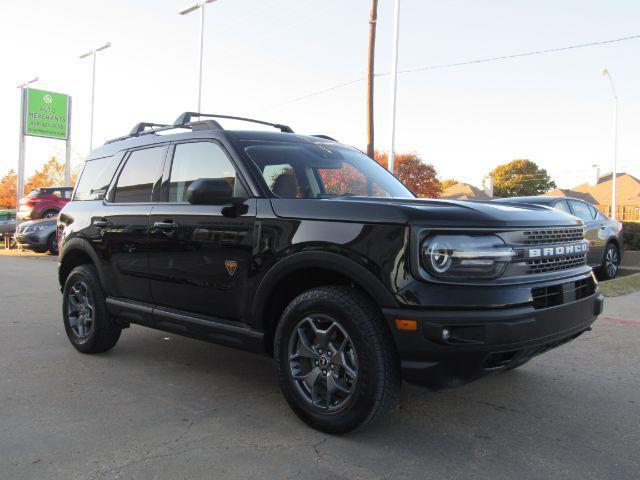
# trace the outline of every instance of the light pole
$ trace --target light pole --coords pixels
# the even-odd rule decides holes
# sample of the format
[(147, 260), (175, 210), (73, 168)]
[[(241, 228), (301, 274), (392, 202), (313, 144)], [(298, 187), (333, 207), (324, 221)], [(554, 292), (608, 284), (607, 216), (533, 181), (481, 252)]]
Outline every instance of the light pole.
[(394, 171), (394, 163), (396, 112), (397, 77), (398, 53), (400, 5), (400, 0), (395, 0), (394, 15), (394, 32), (392, 54), (391, 88), (391, 142), (388, 160), (388, 169), (392, 174)]
[(616, 188), (617, 182), (617, 148), (618, 126), (618, 100), (613, 81), (608, 69), (604, 68), (600, 72), (609, 79), (614, 99), (614, 144), (613, 161), (612, 184), (612, 201), (611, 218), (616, 221), (616, 210), (617, 192)]
[(17, 88), (20, 89), (21, 99), (20, 126), (19, 129), (19, 151), (17, 177), (17, 192), (16, 209), (17, 211), (19, 201), (24, 195), (24, 182), (25, 160), (25, 120), (27, 105), (27, 100), (29, 85), (38, 81), (39, 79), (37, 76), (32, 79), (18, 85)]
[(90, 126), (90, 150), (92, 149), (93, 145), (94, 112), (95, 86), (96, 59), (96, 53), (111, 47), (111, 43), (108, 42), (103, 45), (95, 49), (89, 51), (79, 56), (80, 60), (90, 56), (92, 57), (92, 78), (91, 101)]
[(180, 15), (186, 15), (196, 10), (200, 9), (201, 13), (200, 24), (200, 34), (199, 57), (198, 89), (197, 112), (201, 114), (201, 105), (202, 83), (203, 59), (204, 37), (205, 6), (206, 4), (211, 3), (216, 0), (205, 0), (203, 1), (197, 2), (190, 6), (179, 12)]

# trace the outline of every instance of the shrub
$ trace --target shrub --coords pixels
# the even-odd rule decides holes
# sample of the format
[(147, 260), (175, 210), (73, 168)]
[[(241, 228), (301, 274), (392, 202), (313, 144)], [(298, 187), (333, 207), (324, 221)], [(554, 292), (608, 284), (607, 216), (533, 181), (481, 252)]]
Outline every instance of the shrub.
[(623, 222), (623, 232), (624, 246), (625, 250), (640, 250), (640, 222)]

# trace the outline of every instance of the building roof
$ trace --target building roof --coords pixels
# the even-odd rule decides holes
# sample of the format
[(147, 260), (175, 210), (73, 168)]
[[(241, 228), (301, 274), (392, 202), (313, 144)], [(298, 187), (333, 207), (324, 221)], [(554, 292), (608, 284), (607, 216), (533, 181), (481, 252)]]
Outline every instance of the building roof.
[(441, 195), (441, 198), (446, 198), (458, 200), (490, 200), (491, 198), (483, 191), (467, 183), (457, 183), (444, 189)]
[[(593, 204), (607, 205), (611, 203), (612, 181), (612, 173), (600, 176), (596, 185), (591, 185), (587, 182), (570, 189), (555, 189), (544, 195), (551, 196), (562, 196), (579, 198)], [(616, 174), (617, 204), (636, 204), (640, 203), (640, 180), (629, 174), (623, 172)]]

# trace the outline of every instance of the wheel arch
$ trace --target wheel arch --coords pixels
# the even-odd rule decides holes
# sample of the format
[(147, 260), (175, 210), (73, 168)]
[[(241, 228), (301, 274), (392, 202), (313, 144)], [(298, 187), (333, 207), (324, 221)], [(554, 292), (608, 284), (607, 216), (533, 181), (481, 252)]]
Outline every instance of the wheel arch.
[(105, 285), (102, 273), (99, 267), (99, 262), (96, 253), (90, 248), (86, 248), (85, 241), (78, 238), (74, 238), (65, 242), (59, 254), (58, 269), (58, 278), (61, 289), (63, 288), (67, 278), (73, 269), (78, 266), (84, 264), (92, 264), (96, 267), (103, 289)]
[(290, 255), (281, 260), (272, 267), (259, 284), (250, 311), (250, 322), (255, 329), (264, 332), (265, 350), (272, 354), (274, 333), (283, 310), (297, 295), (311, 288), (333, 284), (353, 286), (370, 299), (373, 304), (379, 307), (393, 307), (398, 305), (392, 294), (374, 274), (350, 258), (336, 253), (317, 252), (301, 252)]

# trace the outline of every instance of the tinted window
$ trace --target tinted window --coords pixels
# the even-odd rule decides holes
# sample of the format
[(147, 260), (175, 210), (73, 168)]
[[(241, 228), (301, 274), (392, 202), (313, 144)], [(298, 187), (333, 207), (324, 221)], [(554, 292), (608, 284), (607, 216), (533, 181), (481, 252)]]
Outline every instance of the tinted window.
[(158, 179), (163, 163), (165, 146), (133, 151), (128, 158), (124, 167), (120, 173), (115, 191), (114, 202), (121, 203), (129, 203), (150, 202), (154, 184)]
[(77, 184), (74, 200), (98, 200), (103, 199), (107, 189), (114, 175), (120, 156), (111, 156), (88, 161), (86, 162)]
[(169, 202), (178, 203), (187, 203), (187, 191), (192, 182), (200, 178), (221, 178), (227, 180), (234, 188), (234, 196), (243, 196), (238, 190), (240, 185), (236, 185), (236, 172), (228, 157), (220, 146), (211, 142), (195, 142), (176, 145), (170, 177), (169, 194)]
[(413, 194), (399, 181), (379, 164), (357, 150), (334, 145), (309, 143), (286, 143), (271, 142), (263, 144), (254, 144), (245, 148), (246, 153), (263, 173), (269, 164), (274, 166), (286, 164), (292, 167), (291, 175), (287, 170), (285, 175), (280, 174), (272, 181), (263, 174), (267, 184), (276, 196), (290, 198), (301, 196), (305, 198), (328, 198), (352, 196), (414, 198)]
[(560, 210), (569, 214), (573, 214), (572, 213), (566, 200), (562, 200), (560, 201), (555, 203), (554, 208)]
[(591, 221), (593, 218), (591, 212), (586, 203), (580, 201), (576, 201), (572, 200), (571, 202), (571, 206), (573, 210), (573, 214), (581, 219), (586, 222)]
[(273, 193), (279, 197), (286, 198), (299, 198), (302, 196), (294, 170), (292, 165), (284, 163), (286, 164), (282, 164), (264, 165), (262, 173), (263, 177), (269, 188)]

